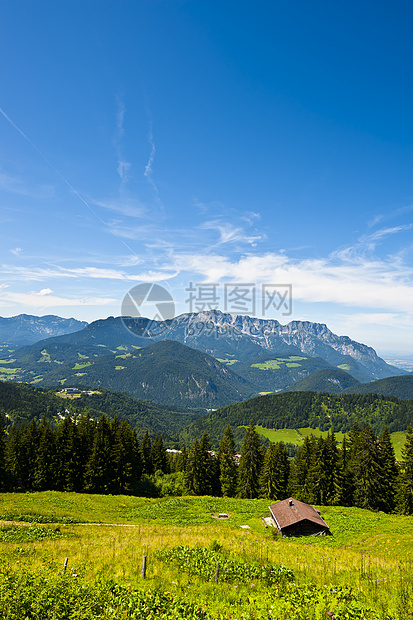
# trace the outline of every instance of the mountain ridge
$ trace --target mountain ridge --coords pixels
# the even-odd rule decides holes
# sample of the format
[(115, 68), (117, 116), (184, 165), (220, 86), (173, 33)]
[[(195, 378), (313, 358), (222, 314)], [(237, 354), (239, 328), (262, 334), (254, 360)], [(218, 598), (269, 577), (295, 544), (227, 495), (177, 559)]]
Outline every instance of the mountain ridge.
[(13, 317), (0, 317), (0, 343), (4, 343), (18, 347), (33, 344), (46, 337), (58, 336), (79, 331), (87, 325), (87, 322), (71, 318), (67, 319), (53, 315), (36, 316), (34, 315), (21, 314)]

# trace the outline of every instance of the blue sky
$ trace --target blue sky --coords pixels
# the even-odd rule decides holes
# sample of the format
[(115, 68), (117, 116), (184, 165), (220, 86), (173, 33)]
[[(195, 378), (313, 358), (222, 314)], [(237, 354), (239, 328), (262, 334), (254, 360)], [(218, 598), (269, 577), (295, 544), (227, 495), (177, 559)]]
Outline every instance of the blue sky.
[(334, 331), (375, 347), (381, 353), (413, 353), (413, 80), (412, 4), (408, 2), (359, 1), (346, 3), (224, 0), (2, 0), (0, 11), (0, 316), (55, 314), (89, 321), (120, 313), (122, 298), (129, 289), (140, 282), (158, 282), (168, 287), (176, 303), (177, 313), (188, 311), (188, 284), (215, 283), (222, 303), (224, 283), (256, 284), (257, 299), (263, 284), (292, 284), (293, 305), (291, 317), (273, 309), (271, 317), (285, 323), (295, 318), (325, 323)]

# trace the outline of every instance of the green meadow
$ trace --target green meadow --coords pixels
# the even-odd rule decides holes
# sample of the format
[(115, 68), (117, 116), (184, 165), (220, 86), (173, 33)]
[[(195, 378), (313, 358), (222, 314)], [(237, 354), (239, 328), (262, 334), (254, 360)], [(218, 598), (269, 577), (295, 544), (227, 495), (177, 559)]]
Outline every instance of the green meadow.
[[(26, 618), (66, 620), (97, 618), (200, 618), (245, 619), (284, 618), (317, 620), (362, 618), (400, 620), (413, 618), (413, 517), (375, 513), (356, 508), (322, 507), (321, 512), (331, 529), (332, 536), (283, 539), (270, 527), (264, 528), (262, 517), (269, 517), (268, 500), (243, 500), (228, 498), (194, 497), (145, 498), (50, 492), (18, 494), (0, 494), (0, 618), (15, 620)], [(142, 577), (142, 556), (146, 556), (146, 577)], [(221, 576), (216, 584), (217, 564), (221, 565)], [(65, 575), (63, 571), (65, 557), (68, 561)], [(220, 512), (229, 515), (219, 519)]]
[[(278, 442), (291, 443), (298, 446), (301, 445), (305, 437), (311, 435), (318, 437), (326, 437), (329, 431), (322, 431), (318, 428), (313, 428), (307, 427), (296, 429), (268, 429), (258, 425), (255, 428), (260, 435), (268, 439), (272, 442)], [(406, 438), (406, 431), (399, 431), (391, 434), (391, 439), (397, 461), (402, 459), (402, 451)], [(341, 445), (344, 435), (342, 432), (336, 432), (335, 434), (338, 444)]]

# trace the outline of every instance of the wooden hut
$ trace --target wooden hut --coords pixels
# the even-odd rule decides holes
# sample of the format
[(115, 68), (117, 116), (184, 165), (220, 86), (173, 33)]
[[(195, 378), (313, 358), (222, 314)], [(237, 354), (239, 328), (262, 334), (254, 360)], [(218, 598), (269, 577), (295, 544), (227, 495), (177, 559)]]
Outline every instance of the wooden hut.
[(310, 505), (290, 497), (290, 498), (280, 501), (269, 506), (272, 519), (280, 534), (284, 536), (299, 536), (322, 535), (330, 534), (329, 527), (321, 516), (319, 511)]

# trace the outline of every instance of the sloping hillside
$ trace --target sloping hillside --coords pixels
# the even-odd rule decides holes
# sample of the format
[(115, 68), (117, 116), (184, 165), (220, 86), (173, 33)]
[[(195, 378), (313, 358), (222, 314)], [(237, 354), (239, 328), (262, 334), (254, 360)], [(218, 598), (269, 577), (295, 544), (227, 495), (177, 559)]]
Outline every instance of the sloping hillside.
[(335, 369), (330, 368), (328, 369), (322, 369), (302, 379), (285, 390), (286, 391), (305, 391), (322, 392), (334, 394), (338, 394), (347, 388), (351, 389), (360, 386), (360, 382), (348, 373), (340, 369), (334, 368)]

